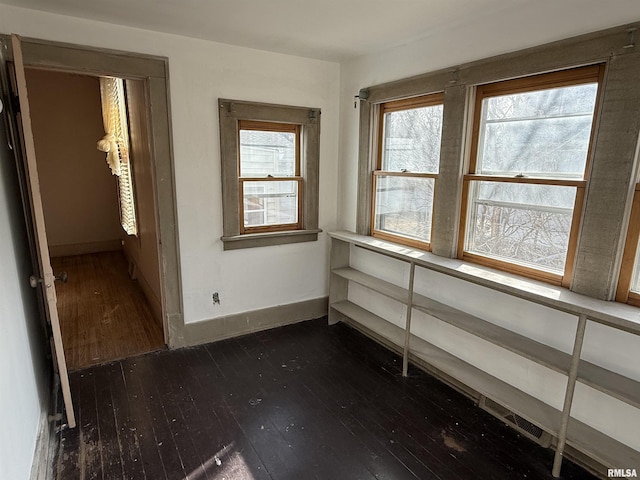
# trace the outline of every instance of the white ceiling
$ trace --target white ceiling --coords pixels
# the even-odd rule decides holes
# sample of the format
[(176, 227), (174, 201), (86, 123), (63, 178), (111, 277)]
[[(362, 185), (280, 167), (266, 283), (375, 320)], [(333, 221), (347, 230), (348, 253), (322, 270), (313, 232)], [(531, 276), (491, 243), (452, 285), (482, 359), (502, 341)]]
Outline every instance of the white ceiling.
[[(566, 15), (567, 31), (576, 34), (640, 20), (640, 1), (636, 0), (0, 0), (0, 3), (84, 18), (277, 52), (333, 61), (339, 61), (361, 55), (382, 51), (439, 33), (449, 28), (480, 22), (483, 18), (503, 16), (510, 19), (519, 18), (523, 29), (544, 29), (546, 25), (530, 25), (526, 12), (533, 7), (557, 20), (558, 15)], [(571, 8), (575, 8), (575, 15), (567, 15)]]

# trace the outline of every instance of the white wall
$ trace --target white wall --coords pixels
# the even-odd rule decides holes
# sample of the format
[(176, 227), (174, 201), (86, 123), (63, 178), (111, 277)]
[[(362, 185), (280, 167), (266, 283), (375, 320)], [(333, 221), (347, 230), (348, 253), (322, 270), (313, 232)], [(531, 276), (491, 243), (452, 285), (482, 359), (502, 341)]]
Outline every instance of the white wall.
[[(13, 32), (31, 37), (167, 56), (169, 61), (173, 138), (185, 319), (187, 323), (250, 310), (291, 303), (326, 296), (328, 291), (326, 271), (328, 248), (327, 235), (321, 234), (318, 242), (223, 252), (220, 237), (222, 233), (222, 215), (217, 97), (321, 108), (320, 208), (319, 225), (325, 232), (337, 226), (338, 143), (340, 68), (338, 64), (266, 52), (120, 26), (55, 15), (0, 5), (0, 32)], [(220, 293), (221, 305), (213, 306), (211, 293)]]
[(28, 279), (32, 272), (14, 161), (12, 153), (6, 148), (4, 112), (0, 124), (0, 366), (0, 412), (4, 412), (0, 433), (0, 478), (21, 480), (29, 478), (38, 433), (43, 415), (47, 414), (48, 367), (44, 357), (46, 344), (37, 306), (35, 291), (28, 286)]
[[(354, 108), (353, 97), (363, 88), (471, 61), (633, 21), (640, 20), (640, 3), (620, 2), (620, 9), (611, 9), (609, 5), (594, 1), (582, 2), (576, 11), (577, 2), (558, 2), (559, 16), (540, 18), (533, 1), (509, 11), (499, 18), (483, 18), (472, 24), (462, 25), (447, 31), (437, 31), (428, 37), (392, 50), (359, 58), (342, 64), (339, 223), (341, 228), (355, 231), (357, 195), (358, 110)], [(576, 323), (575, 318), (503, 294), (418, 268), (415, 287), (418, 292), (567, 352), (571, 352)], [(555, 407), (561, 408), (566, 378), (471, 336), (455, 328), (417, 312), (413, 317), (414, 331), (442, 348)], [(572, 415), (640, 451), (640, 411), (580, 384), (577, 389)], [(589, 324), (582, 357), (640, 381), (640, 337)], [(407, 273), (405, 265), (353, 248), (352, 259), (356, 268), (397, 284), (406, 286)], [(404, 310), (366, 289), (351, 285), (349, 294), (350, 300), (399, 325), (404, 323)]]
[[(219, 239), (222, 233), (218, 115), (216, 101), (219, 97), (322, 108), (320, 187), (320, 227), (327, 231), (339, 226), (354, 229), (357, 193), (357, 110), (353, 110), (353, 96), (363, 87), (626, 22), (640, 19), (640, 3), (620, 0), (613, 9), (609, 2), (571, 0), (561, 3), (558, 16), (538, 18), (534, 2), (523, 3), (503, 15), (445, 31), (435, 31), (428, 37), (390, 51), (361, 58), (343, 65), (271, 53), (0, 5), (0, 32), (60, 41), (167, 56), (170, 63), (171, 104), (185, 316), (187, 323), (326, 295), (327, 239), (323, 233), (318, 242), (224, 252)], [(26, 320), (16, 286), (23, 272), (13, 263), (15, 246), (5, 238), (10, 229), (4, 227), (7, 208), (0, 198), (0, 250), (9, 263), (9, 274), (2, 278), (2, 324), (2, 338), (8, 338), (8, 348), (1, 349), (0, 386), (4, 392), (16, 380), (10, 359), (20, 359), (16, 369), (23, 379), (15, 395), (2, 397), (3, 411), (15, 411), (0, 438), (1, 478), (25, 478), (34, 442), (38, 414), (37, 377), (31, 363), (23, 361), (31, 357), (24, 325)], [(625, 426), (613, 403), (591, 396), (578, 413), (597, 422), (601, 411), (613, 412), (615, 426), (622, 424), (618, 437), (639, 449), (636, 423)], [(607, 364), (610, 350), (601, 348), (618, 339), (590, 328), (587, 352), (589, 359)], [(522, 324), (510, 314), (525, 306), (514, 300), (499, 299), (495, 302), (514, 302), (501, 318), (515, 327)], [(500, 363), (486, 346), (475, 344), (472, 350), (478, 359), (491, 360), (487, 365)], [(639, 364), (637, 354), (631, 351), (628, 363), (614, 356), (615, 367), (623, 370)], [(464, 300), (467, 293), (476, 294), (472, 287), (460, 281), (450, 288)], [(527, 328), (542, 338), (546, 335), (533, 315)], [(535, 388), (540, 377), (530, 380), (525, 374), (523, 388)], [(222, 305), (213, 307), (210, 293), (219, 291)], [(17, 464), (5, 475), (5, 464), (10, 457)], [(17, 318), (17, 324), (6, 325), (6, 318)], [(442, 344), (453, 337), (443, 332)], [(634, 7), (638, 14), (628, 17)]]

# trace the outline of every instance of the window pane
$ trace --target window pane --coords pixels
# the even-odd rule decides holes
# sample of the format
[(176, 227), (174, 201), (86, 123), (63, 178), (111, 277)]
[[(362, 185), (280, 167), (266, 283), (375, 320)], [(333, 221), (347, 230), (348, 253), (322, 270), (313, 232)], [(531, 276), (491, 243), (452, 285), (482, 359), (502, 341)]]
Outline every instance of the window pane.
[(630, 290), (636, 293), (640, 293), (640, 249), (638, 249), (637, 252), (634, 267)]
[(597, 90), (597, 84), (593, 83), (486, 98), (483, 100), (476, 173), (489, 174), (519, 174), (560, 177), (583, 178), (586, 163)]
[(239, 134), (240, 140), (240, 177), (265, 177), (269, 175), (276, 177), (292, 176), (296, 175), (295, 167), (296, 157), (296, 134), (291, 132), (283, 132), (248, 130), (240, 130)]
[(285, 224), (294, 224), (298, 222), (298, 181), (250, 181), (243, 182), (244, 228)]
[(424, 242), (430, 242), (431, 224), (434, 187), (434, 179), (428, 178), (412, 178), (392, 176), (378, 176), (376, 182), (375, 229), (381, 231), (414, 239)]
[(384, 117), (384, 131), (382, 163), (382, 170), (391, 171), (399, 171), (406, 170), (411, 172), (430, 173), (438, 173), (441, 139), (443, 105), (437, 105), (386, 113)]
[(576, 192), (575, 187), (502, 183), (498, 182), (479, 182), (471, 182), (465, 251), (560, 274), (564, 272)]

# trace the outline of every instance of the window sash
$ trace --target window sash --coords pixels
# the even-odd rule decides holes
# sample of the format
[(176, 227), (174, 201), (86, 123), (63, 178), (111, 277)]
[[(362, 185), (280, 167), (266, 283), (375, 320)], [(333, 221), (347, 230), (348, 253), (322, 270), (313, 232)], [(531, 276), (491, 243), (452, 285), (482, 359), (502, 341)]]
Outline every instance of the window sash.
[[(376, 168), (373, 172), (371, 207), (370, 211), (371, 219), (371, 229), (370, 234), (375, 237), (425, 250), (430, 250), (430, 241), (433, 224), (432, 220), (433, 206), (436, 200), (436, 189), (438, 172), (414, 172), (406, 170), (396, 171), (383, 169), (384, 156), (385, 114), (426, 107), (441, 106), (444, 102), (444, 93), (426, 95), (391, 101), (380, 104), (379, 108), (378, 129), (377, 136), (378, 140), (376, 160)], [(428, 217), (431, 221), (429, 228), (429, 239), (423, 240), (411, 235), (404, 235), (398, 232), (392, 232), (377, 228), (376, 217), (378, 209), (377, 200), (377, 187), (379, 183), (379, 179), (385, 177), (399, 177), (419, 179), (433, 179), (433, 192), (431, 207)]]
[[(376, 170), (392, 171), (383, 168), (385, 148), (385, 116), (389, 113), (400, 112), (414, 109), (439, 106), (443, 106), (444, 98), (444, 94), (440, 93), (404, 99), (384, 103), (380, 105), (378, 127), (379, 127), (378, 136), (378, 149), (376, 161)], [(425, 173), (436, 174), (439, 172), (414, 172), (417, 173)]]
[(636, 184), (633, 198), (631, 211), (621, 266), (616, 294), (616, 301), (625, 303), (629, 303), (636, 306), (640, 306), (640, 291), (633, 291), (634, 277), (640, 274), (640, 250), (639, 246), (640, 240), (640, 182)]
[[(568, 280), (573, 272), (579, 227), (586, 186), (586, 181), (568, 181), (563, 183), (556, 179), (537, 179), (528, 182), (524, 179), (487, 177), (487, 179), (478, 175), (469, 175), (464, 178), (463, 193), (463, 207), (465, 215), (461, 220), (458, 249), (461, 253), (459, 258), (502, 270), (509, 271), (557, 285), (567, 286)], [(493, 256), (472, 251), (467, 247), (470, 225), (474, 218), (471, 206), (473, 202), (471, 184), (475, 182), (482, 182), (486, 180), (495, 183), (530, 185), (543, 185), (575, 188), (575, 197), (572, 207), (560, 207), (531, 204), (524, 202), (515, 202), (515, 207), (526, 211), (529, 204), (530, 210), (547, 212), (552, 214), (571, 213), (571, 222), (568, 234), (567, 252), (564, 262), (564, 268), (561, 274), (547, 268), (534, 266), (524, 261), (513, 260), (497, 255)], [(509, 202), (491, 201), (482, 201), (482, 203), (493, 204), (500, 206), (508, 206)]]
[[(600, 86), (604, 69), (597, 65), (478, 86), (476, 90), (476, 98), (470, 152), (469, 173), (463, 176), (462, 210), (458, 240), (458, 258), (463, 259), (559, 285), (569, 287), (574, 267), (580, 221), (584, 200), (596, 122), (596, 118), (601, 92)], [(551, 173), (547, 176), (525, 176), (516, 171), (511, 175), (477, 174), (479, 150), (481, 146), (481, 125), (484, 119), (482, 110), (483, 100), (495, 96), (538, 91), (538, 90), (577, 85), (596, 82), (598, 86), (584, 172), (581, 178), (569, 175)], [(472, 219), (471, 206), (471, 183), (480, 181), (518, 184), (574, 187), (576, 192), (571, 221), (566, 258), (563, 272), (559, 274), (513, 261), (482, 255), (467, 250), (468, 229), (473, 228), (470, 224)]]
[[(570, 280), (573, 272), (579, 229), (587, 182), (574, 180), (563, 181), (558, 179), (498, 177), (494, 176), (470, 175), (465, 175), (463, 183), (463, 195), (462, 204), (463, 212), (460, 223), (460, 231), (458, 239), (458, 258), (506, 271), (512, 272), (554, 284), (569, 287)], [(541, 269), (530, 267), (516, 262), (501, 260), (497, 258), (473, 253), (467, 250), (467, 231), (470, 227), (471, 216), (470, 211), (471, 198), (470, 193), (470, 184), (477, 181), (501, 182), (510, 184), (541, 185), (575, 187), (576, 192), (573, 210), (564, 270), (561, 275)]]
[[(303, 214), (304, 202), (303, 189), (304, 179), (301, 175), (301, 125), (297, 124), (247, 120), (238, 120), (238, 163), (237, 167), (238, 181), (239, 219), (240, 234), (262, 233), (295, 230), (301, 230), (303, 226)], [(295, 145), (294, 176), (273, 176), (269, 175), (265, 177), (241, 176), (241, 163), (240, 134), (242, 130), (247, 131), (282, 132), (295, 134)], [(245, 226), (245, 212), (244, 183), (249, 182), (295, 182), (297, 186), (296, 200), (297, 216), (297, 222), (277, 224), (269, 224), (257, 226)]]
[(240, 136), (240, 131), (253, 131), (274, 132), (293, 133), (295, 136), (295, 157), (294, 176), (300, 176), (301, 141), (301, 125), (297, 124), (293, 124), (276, 122), (257, 121), (247, 120), (238, 120), (238, 177), (241, 178), (241, 160), (240, 144), (239, 140)]
[[(425, 250), (429, 250), (430, 246), (431, 232), (432, 228), (433, 204), (435, 203), (436, 191), (437, 174), (415, 174), (403, 172), (392, 172), (374, 171), (373, 192), (373, 203), (371, 223), (372, 227), (372, 236), (383, 239), (393, 241)], [(433, 183), (431, 200), (429, 212), (421, 212), (426, 213), (430, 223), (427, 229), (429, 234), (428, 238), (422, 238), (417, 235), (413, 235), (396, 230), (378, 228), (378, 223), (376, 219), (378, 215), (378, 211), (377, 192), (378, 186), (382, 178), (428, 179), (431, 179)]]
[[(554, 88), (574, 86), (597, 82), (598, 86), (592, 123), (584, 173), (582, 179), (586, 180), (590, 167), (591, 153), (598, 108), (600, 101), (602, 79), (604, 74), (604, 67), (600, 65), (589, 66), (510, 80), (477, 86), (476, 91), (470, 151), (469, 174), (478, 174), (478, 156), (481, 140), (481, 128), (484, 120), (483, 115), (483, 99), (512, 94), (519, 94)], [(542, 176), (539, 178), (562, 178), (566, 176), (554, 174)], [(515, 176), (521, 172), (512, 172)], [(576, 178), (567, 175), (566, 178)]]
[[(571, 113), (553, 114), (549, 110), (535, 116), (489, 119), (492, 97), (484, 97), (482, 101), (478, 145), (475, 158), (475, 172), (480, 174), (503, 175), (525, 174), (531, 176), (584, 179), (594, 115), (593, 105), (586, 105), (581, 108), (573, 106), (582, 111), (578, 114)], [(517, 110), (519, 103), (552, 101), (553, 96), (535, 98), (538, 93), (554, 92), (558, 96), (571, 95), (568, 86), (561, 89), (541, 90), (497, 97)], [(597, 82), (588, 84), (589, 88), (578, 93), (588, 94), (597, 90)], [(496, 103), (495, 108), (506, 108), (505, 104)], [(595, 95), (587, 99), (588, 103), (595, 102)], [(559, 102), (563, 102), (564, 98), (556, 98)]]
[[(303, 177), (298, 176), (296, 177), (275, 177), (239, 178), (239, 184), (240, 206), (240, 233), (245, 234), (284, 231), (302, 229), (303, 221), (302, 215), (303, 197), (303, 189), (304, 181)], [(296, 183), (297, 187), (296, 195), (297, 221), (291, 223), (273, 224), (269, 224), (257, 226), (245, 226), (244, 220), (245, 214), (245, 204), (244, 199), (245, 183), (251, 182), (287, 182)]]

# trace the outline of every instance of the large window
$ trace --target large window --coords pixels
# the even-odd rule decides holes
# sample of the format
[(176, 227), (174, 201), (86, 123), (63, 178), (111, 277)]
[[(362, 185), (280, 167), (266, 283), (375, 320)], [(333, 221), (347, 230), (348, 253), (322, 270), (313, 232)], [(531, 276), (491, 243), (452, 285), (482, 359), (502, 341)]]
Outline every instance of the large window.
[(459, 257), (559, 284), (568, 285), (573, 267), (580, 218), (586, 184), (591, 142), (601, 71), (597, 65), (582, 68), (479, 86), (476, 93), (469, 173), (464, 177), (463, 204), (459, 250)]
[[(376, 85), (364, 86), (358, 91), (359, 125), (357, 217), (354, 228), (358, 234), (382, 236), (400, 230), (404, 222), (391, 223), (391, 215), (373, 210), (376, 194), (386, 194), (384, 185), (373, 186), (383, 176), (378, 138), (381, 120), (379, 111), (399, 98), (419, 98), (434, 92), (443, 92), (443, 114), (439, 167), (434, 177), (433, 222), (428, 239), (417, 248), (427, 248), (439, 257), (455, 257), (569, 288), (578, 293), (601, 299), (611, 299), (615, 283), (624, 284), (618, 270), (625, 225), (629, 216), (629, 194), (636, 182), (640, 101), (640, 84), (637, 80), (638, 64), (629, 27), (620, 27), (582, 37), (577, 37)], [(629, 299), (640, 293), (640, 259), (638, 267), (627, 279)], [(625, 256), (623, 271), (633, 271), (636, 254)], [(627, 249), (637, 250), (638, 236), (627, 242)], [(640, 222), (640, 212), (629, 225), (629, 232)]]
[(443, 95), (437, 94), (384, 103), (380, 106), (379, 135), (379, 145), (376, 170), (374, 172), (374, 187), (372, 235), (429, 250), (435, 189), (439, 166), (443, 108)]
[(220, 121), (223, 203), (223, 222), (224, 234), (222, 238), (225, 249), (245, 248), (316, 240), (318, 231), (318, 191), (320, 110), (314, 109), (229, 100), (219, 100)]

